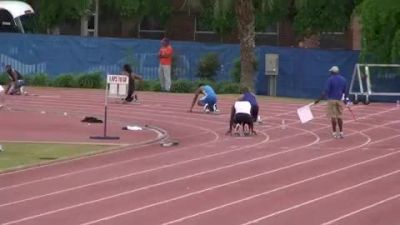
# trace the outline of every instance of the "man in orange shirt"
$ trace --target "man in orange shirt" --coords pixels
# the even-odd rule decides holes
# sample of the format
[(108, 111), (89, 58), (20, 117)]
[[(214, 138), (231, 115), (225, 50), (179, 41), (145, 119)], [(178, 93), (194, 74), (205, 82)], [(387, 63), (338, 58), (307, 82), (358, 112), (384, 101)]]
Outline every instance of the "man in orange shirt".
[(159, 69), (159, 76), (161, 85), (161, 89), (164, 91), (170, 91), (171, 83), (171, 68), (173, 52), (173, 49), (168, 38), (163, 38), (161, 41), (161, 45), (162, 45), (159, 51), (160, 64)]

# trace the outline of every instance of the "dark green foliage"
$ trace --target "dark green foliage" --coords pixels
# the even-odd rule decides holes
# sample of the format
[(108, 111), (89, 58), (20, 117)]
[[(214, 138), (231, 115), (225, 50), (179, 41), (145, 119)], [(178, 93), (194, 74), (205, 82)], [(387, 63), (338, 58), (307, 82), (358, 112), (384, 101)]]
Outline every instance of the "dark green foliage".
[(0, 85), (5, 85), (9, 83), (9, 78), (7, 74), (5, 73), (1, 73), (0, 76)]
[[(235, 58), (233, 62), (233, 67), (230, 74), (233, 81), (233, 82), (240, 83), (241, 77), (241, 67), (240, 58)], [(258, 62), (256, 61), (254, 61), (253, 67), (254, 65), (254, 70), (256, 71), (258, 67)]]
[(231, 77), (234, 82), (240, 83), (241, 67), (240, 58), (236, 58), (233, 63), (233, 67), (231, 71)]
[(398, 29), (393, 39), (393, 45), (391, 53), (392, 62), (398, 64), (400, 63), (400, 29)]
[(101, 73), (97, 72), (93, 72), (95, 73), (89, 73), (80, 75), (77, 79), (77, 81), (78, 87), (83, 88), (100, 88), (104, 87), (104, 79)]
[(221, 94), (239, 94), (240, 92), (240, 84), (235, 82), (223, 82), (219, 84), (218, 93)]
[(373, 0), (364, 0), (361, 6), (362, 34), (363, 34), (362, 51), (362, 60), (366, 62), (379, 63), (394, 63), (400, 61), (399, 53), (400, 27), (400, 1), (396, 0), (383, 0), (379, 1)]
[(51, 86), (52, 82), (50, 78), (49, 78), (47, 74), (39, 73), (40, 74), (36, 74), (25, 76), (24, 78), (27, 85), (34, 86)]
[(80, 17), (89, 6), (91, 1), (87, 0), (69, 0), (65, 1), (43, 0), (39, 0), (39, 9), (40, 13), (38, 13), (38, 21), (43, 30), (47, 28), (52, 28), (60, 24), (70, 20), (74, 20), (76, 21), (80, 19)]
[(152, 82), (151, 80), (150, 87), (150, 91), (154, 91), (159, 92), (161, 91), (161, 85), (159, 81), (157, 80), (153, 80)]
[(271, 1), (261, 0), (253, 0), (254, 8), (256, 9), (255, 12), (255, 30), (258, 32), (263, 32), (268, 26), (273, 25), (282, 20), (289, 12), (289, 1), (287, 0), (275, 0)]
[(201, 31), (214, 31), (222, 37), (230, 33), (236, 26), (236, 16), (234, 10), (230, 10), (226, 7), (231, 3), (223, 3), (219, 1), (209, 0), (204, 0), (202, 3), (202, 9), (199, 14), (198, 21), (198, 29)]
[[(98, 72), (93, 73), (75, 74), (66, 74), (60, 75), (52, 79), (46, 74), (36, 74), (24, 76), (28, 86), (51, 86), (55, 87), (78, 88), (105, 88), (105, 83), (106, 81), (102, 74)], [(204, 79), (194, 81), (180, 79), (173, 81), (170, 92), (181, 93), (193, 93), (198, 88), (199, 84), (206, 84), (213, 87), (217, 94), (235, 94), (239, 93), (240, 84), (233, 82), (217, 82)], [(141, 81), (136, 81), (136, 87), (138, 91), (150, 91), (161, 92), (161, 85), (159, 80), (143, 80)], [(9, 83), (8, 75), (4, 74), (0, 74), (0, 84), (4, 85)]]
[(136, 84), (136, 90), (141, 91), (146, 91), (150, 90), (151, 85), (151, 81), (147, 80), (143, 80), (141, 81), (136, 81), (135, 86)]
[(57, 76), (53, 82), (53, 85), (56, 87), (78, 87), (77, 80), (76, 80), (74, 75), (70, 74), (63, 74), (65, 75), (61, 75)]
[(171, 92), (184, 93), (188, 93), (193, 91), (193, 82), (187, 80), (179, 79), (175, 81), (172, 84), (171, 88)]
[(218, 57), (218, 53), (211, 52), (207, 54), (201, 57), (201, 58), (198, 65), (198, 72), (197, 76), (202, 79), (214, 80), (214, 78), (217, 74), (217, 73), (220, 68), (220, 62)]
[(146, 16), (157, 18), (164, 25), (168, 20), (169, 17), (172, 12), (172, 8), (171, 1), (149, 0), (114, 0), (110, 1), (100, 1), (101, 5), (101, 8), (108, 9), (112, 11), (110, 12), (117, 13), (121, 18), (140, 19)]
[(294, 23), (293, 23), (295, 31), (299, 34), (307, 37), (313, 34), (319, 34), (322, 32), (327, 32), (344, 31), (348, 27), (350, 20), (351, 15), (355, 6), (354, 1), (332, 0), (305, 0), (297, 4), (296, 12), (294, 18)]

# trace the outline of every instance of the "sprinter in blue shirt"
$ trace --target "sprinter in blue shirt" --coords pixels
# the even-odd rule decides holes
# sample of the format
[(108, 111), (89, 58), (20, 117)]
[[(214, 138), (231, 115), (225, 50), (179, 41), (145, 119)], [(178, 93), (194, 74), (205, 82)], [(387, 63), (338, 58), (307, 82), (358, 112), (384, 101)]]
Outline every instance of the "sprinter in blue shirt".
[[(337, 66), (333, 66), (329, 71), (331, 75), (326, 82), (324, 90), (321, 95), (320, 98), (315, 101), (315, 104), (326, 97), (328, 101), (327, 108), (327, 113), (331, 120), (332, 128), (333, 132), (332, 134), (334, 138), (344, 138), (343, 131), (343, 125), (342, 114), (344, 106), (343, 99), (347, 99), (347, 82), (345, 78), (341, 75)], [(339, 131), (338, 133), (336, 128), (338, 124)]]
[[(195, 92), (195, 95), (192, 102), (189, 112), (192, 112), (194, 106), (196, 102), (197, 101), (197, 102), (197, 104), (197, 105), (202, 106), (204, 107), (204, 111), (209, 112), (213, 112), (218, 111), (216, 103), (217, 103), (217, 96), (214, 90), (210, 85), (200, 84), (199, 85)], [(198, 98), (200, 94), (201, 94), (205, 95), (198, 100), (198, 102), (197, 99), (199, 99)]]

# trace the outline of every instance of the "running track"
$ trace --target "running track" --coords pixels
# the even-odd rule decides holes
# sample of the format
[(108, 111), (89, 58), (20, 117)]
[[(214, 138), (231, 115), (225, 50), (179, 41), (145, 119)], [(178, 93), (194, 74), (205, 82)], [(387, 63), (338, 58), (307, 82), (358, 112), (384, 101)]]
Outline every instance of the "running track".
[[(141, 104), (130, 105), (110, 104), (109, 109), (111, 128), (133, 121), (157, 127), (167, 136), (181, 141), (177, 147), (163, 148), (157, 142), (161, 136), (149, 132), (146, 137), (133, 133), (125, 134), (124, 141), (140, 136), (140, 141), (116, 151), (98, 155), (0, 174), (0, 223), (5, 225), (14, 224), (111, 224), (115, 225), (128, 224), (207, 224), (226, 225), (237, 224), (308, 225), (319, 224), (400, 225), (400, 109), (393, 104), (356, 105), (352, 108), (358, 118), (355, 122), (349, 113), (345, 111), (345, 139), (331, 139), (328, 121), (324, 115), (324, 105), (313, 106), (315, 119), (307, 124), (299, 124), (295, 109), (306, 103), (280, 101), (263, 98), (259, 99), (263, 124), (256, 126), (258, 137), (232, 137), (223, 135), (227, 129), (229, 109), (235, 96), (221, 96), (219, 106), (222, 112), (218, 115), (203, 114), (186, 112), (192, 99), (192, 94), (139, 93)], [(12, 112), (40, 115), (41, 110), (46, 110), (61, 121), (67, 120), (61, 113), (69, 112), (69, 124), (86, 114), (102, 116), (104, 96), (102, 91), (69, 89), (33, 89), (40, 96), (10, 96), (7, 100)], [(85, 132), (78, 137), (64, 135), (61, 139), (91, 142)], [(101, 129), (93, 127), (85, 131), (101, 133)], [(280, 126), (283, 119), (288, 127)]]

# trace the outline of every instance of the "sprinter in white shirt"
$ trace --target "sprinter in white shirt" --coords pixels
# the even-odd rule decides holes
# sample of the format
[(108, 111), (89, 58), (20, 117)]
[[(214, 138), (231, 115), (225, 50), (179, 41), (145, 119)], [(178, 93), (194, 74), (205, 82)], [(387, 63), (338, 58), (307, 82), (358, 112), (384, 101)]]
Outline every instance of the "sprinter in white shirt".
[(256, 133), (254, 130), (253, 124), (253, 120), (251, 114), (251, 106), (250, 102), (246, 101), (236, 101), (233, 107), (232, 106), (230, 121), (229, 129), (226, 134), (232, 134), (232, 129), (235, 128), (235, 135), (239, 135), (240, 130), (240, 126), (242, 127), (243, 133), (246, 137), (252, 134), (256, 135)]

